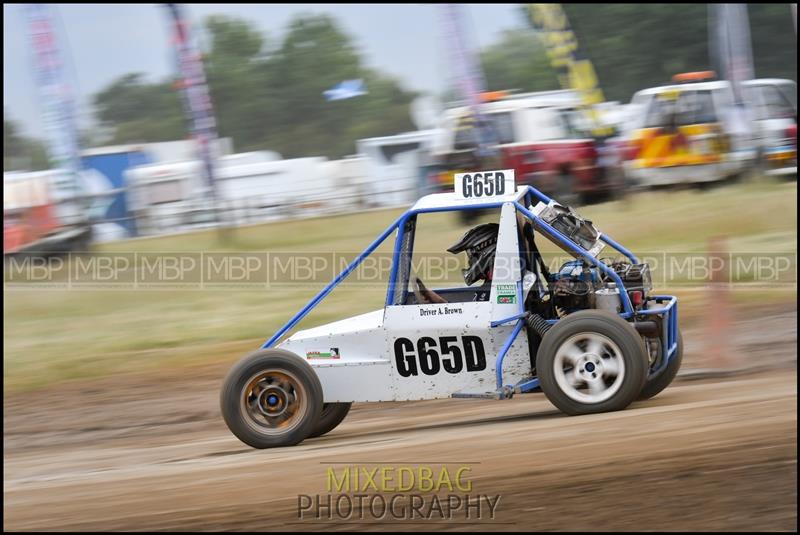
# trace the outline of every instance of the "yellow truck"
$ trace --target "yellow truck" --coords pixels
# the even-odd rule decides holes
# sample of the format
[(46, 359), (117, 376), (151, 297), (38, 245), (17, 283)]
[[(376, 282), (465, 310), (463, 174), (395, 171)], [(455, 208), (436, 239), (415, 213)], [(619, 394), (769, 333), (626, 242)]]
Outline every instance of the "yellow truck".
[(683, 73), (673, 78), (674, 84), (644, 89), (635, 94), (631, 103), (631, 115), (627, 130), (624, 168), (627, 177), (635, 183), (646, 186), (654, 186), (684, 183), (713, 182), (736, 176), (749, 169), (758, 154), (749, 107), (735, 105), (732, 88), (728, 81), (708, 80), (714, 76), (712, 72)]

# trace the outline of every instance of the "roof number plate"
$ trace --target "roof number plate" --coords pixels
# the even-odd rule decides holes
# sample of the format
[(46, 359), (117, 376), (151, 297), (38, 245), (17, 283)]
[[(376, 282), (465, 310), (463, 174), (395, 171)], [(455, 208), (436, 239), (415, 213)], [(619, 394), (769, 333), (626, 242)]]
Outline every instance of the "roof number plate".
[(515, 178), (514, 169), (505, 169), (507, 170), (466, 172), (468, 173), (457, 173), (454, 177), (454, 184), (455, 194), (458, 198), (469, 199), (482, 199), (513, 194), (515, 191)]

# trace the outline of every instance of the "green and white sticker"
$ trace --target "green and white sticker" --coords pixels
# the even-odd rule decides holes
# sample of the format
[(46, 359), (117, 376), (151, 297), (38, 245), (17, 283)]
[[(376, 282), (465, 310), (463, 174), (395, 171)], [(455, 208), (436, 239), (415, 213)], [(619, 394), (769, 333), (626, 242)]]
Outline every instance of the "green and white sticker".
[(516, 286), (513, 284), (497, 284), (497, 304), (512, 304), (516, 303)]
[(310, 351), (306, 353), (307, 359), (340, 359), (339, 348), (330, 348), (330, 350), (326, 352), (322, 351)]

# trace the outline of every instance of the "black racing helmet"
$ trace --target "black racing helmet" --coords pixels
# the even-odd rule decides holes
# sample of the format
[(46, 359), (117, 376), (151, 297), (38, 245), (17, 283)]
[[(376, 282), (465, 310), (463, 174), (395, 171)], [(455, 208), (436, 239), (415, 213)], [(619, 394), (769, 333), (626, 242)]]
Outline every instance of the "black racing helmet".
[(467, 285), (471, 285), (481, 279), (488, 280), (490, 271), (493, 266), (496, 250), (499, 227), (498, 223), (486, 223), (478, 226), (470, 230), (455, 244), (446, 250), (454, 255), (463, 251), (467, 253), (469, 266), (463, 271), (464, 279)]

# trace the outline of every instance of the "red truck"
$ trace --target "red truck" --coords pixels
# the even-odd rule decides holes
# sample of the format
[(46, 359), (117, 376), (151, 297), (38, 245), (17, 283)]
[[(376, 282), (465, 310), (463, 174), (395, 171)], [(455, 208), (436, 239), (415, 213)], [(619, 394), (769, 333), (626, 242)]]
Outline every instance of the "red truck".
[(437, 141), (434, 146), (434, 164), (428, 176), (430, 191), (451, 191), (454, 173), (484, 168), (514, 168), (518, 185), (531, 185), (566, 202), (587, 201), (608, 197), (622, 188), (621, 163), (613, 147), (590, 136), (583, 127), (583, 115), (577, 110), (578, 98), (574, 91), (564, 90), (513, 95), (494, 91), (482, 105), (481, 112), (493, 127), (500, 159), (487, 166), (482, 164), (475, 155), (474, 137), (469, 128), (471, 117), (469, 108), (465, 106), (450, 108), (443, 114)]

